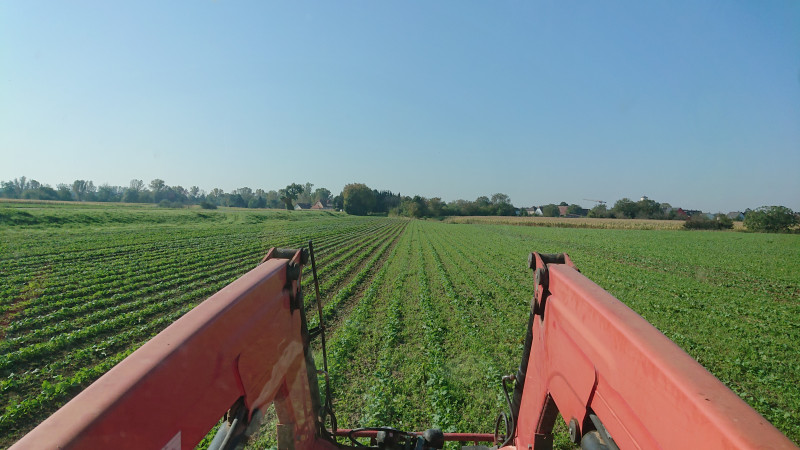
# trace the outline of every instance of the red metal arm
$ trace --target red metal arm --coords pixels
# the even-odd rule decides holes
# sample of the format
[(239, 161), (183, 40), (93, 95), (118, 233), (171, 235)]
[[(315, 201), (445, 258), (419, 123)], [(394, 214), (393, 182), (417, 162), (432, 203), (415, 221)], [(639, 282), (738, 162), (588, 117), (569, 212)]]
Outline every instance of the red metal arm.
[(279, 420), (294, 439), (294, 449), (334, 446), (316, 437), (316, 413), (312, 407), (320, 403), (313, 399), (304, 350), (304, 321), (299, 287), (302, 253), (298, 252), (292, 257), (272, 249), (262, 264), (211, 297), (171, 325), (108, 372), (17, 443), (11, 448), (90, 448), (139, 449), (148, 448), (191, 449), (200, 441), (235, 402), (243, 400), (248, 421), (256, 410), (262, 411), (274, 400)]
[(532, 340), (514, 441), (516, 448), (548, 448), (553, 444), (550, 438), (557, 411), (572, 426), (578, 439), (596, 427), (589, 416), (593, 412), (620, 448), (797, 448), (787, 438), (681, 349), (641, 317), (607, 292), (579, 273), (565, 255), (531, 255), (537, 281), (532, 326)]

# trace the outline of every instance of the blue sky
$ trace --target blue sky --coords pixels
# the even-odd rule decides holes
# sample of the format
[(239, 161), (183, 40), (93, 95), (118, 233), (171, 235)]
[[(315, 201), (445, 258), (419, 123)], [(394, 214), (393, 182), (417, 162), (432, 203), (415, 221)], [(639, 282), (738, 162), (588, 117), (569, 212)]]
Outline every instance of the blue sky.
[(125, 186), (132, 179), (164, 179), (168, 184), (230, 190), (241, 187), (277, 189), (293, 182), (310, 182), (338, 193), (347, 182), (362, 182), (373, 188), (453, 200), (503, 192), (518, 206), (564, 201), (592, 207), (585, 198), (609, 201), (644, 196), (676, 206), (715, 212), (781, 204), (800, 211), (800, 2), (791, 0), (762, 2), (722, 1), (618, 2), (539, 1), (331, 2), (202, 1), (198, 2), (0, 1), (0, 181), (24, 175), (52, 185), (79, 179)]

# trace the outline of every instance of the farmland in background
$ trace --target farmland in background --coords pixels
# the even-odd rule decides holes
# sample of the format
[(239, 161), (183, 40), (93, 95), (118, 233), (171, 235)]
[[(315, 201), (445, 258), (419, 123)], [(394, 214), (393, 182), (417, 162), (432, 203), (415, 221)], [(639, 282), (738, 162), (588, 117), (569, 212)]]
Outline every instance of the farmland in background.
[(207, 297), (254, 266), (270, 246), (300, 246), (314, 239), (327, 320), (331, 323), (329, 358), (337, 417), (341, 428), (382, 424), (415, 431), (438, 425), (446, 431), (492, 432), (494, 416), (503, 408), (498, 377), (515, 371), (519, 363), (532, 292), (532, 276), (526, 265), (528, 252), (568, 252), (584, 274), (640, 313), (796, 442), (800, 439), (800, 236), (658, 230), (574, 229), (358, 218), (334, 213), (190, 209), (168, 210), (147, 206), (69, 205), (30, 203), (0, 203), (0, 374), (2, 405), (0, 446), (11, 443), (137, 347)]
[[(628, 219), (575, 217), (577, 218), (530, 216), (525, 217), (507, 216), (467, 216), (465, 217), (449, 217), (444, 219), (444, 223), (463, 224), (517, 225), (524, 226), (566, 228), (615, 229), (644, 230), (683, 230), (685, 221), (681, 220)], [(744, 230), (743, 222), (733, 222), (734, 230)]]

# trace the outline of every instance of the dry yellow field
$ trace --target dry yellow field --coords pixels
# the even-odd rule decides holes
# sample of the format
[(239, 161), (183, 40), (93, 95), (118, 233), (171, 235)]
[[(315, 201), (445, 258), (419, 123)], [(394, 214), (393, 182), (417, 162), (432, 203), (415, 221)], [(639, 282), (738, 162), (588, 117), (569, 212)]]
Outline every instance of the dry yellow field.
[[(676, 230), (683, 229), (684, 221), (680, 220), (621, 219), (603, 218), (579, 218), (531, 217), (463, 216), (465, 217), (449, 217), (443, 221), (447, 223), (476, 224), (496, 224), (545, 227), (574, 228), (610, 229), (664, 230)], [(734, 222), (734, 230), (740, 230), (744, 229), (742, 222)]]

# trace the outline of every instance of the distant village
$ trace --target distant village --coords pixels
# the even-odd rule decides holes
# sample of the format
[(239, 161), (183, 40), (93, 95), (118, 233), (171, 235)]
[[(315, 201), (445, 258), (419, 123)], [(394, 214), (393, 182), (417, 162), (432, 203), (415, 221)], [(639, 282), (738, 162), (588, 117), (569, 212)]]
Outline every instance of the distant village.
[[(710, 220), (714, 219), (724, 213), (708, 213), (698, 210), (688, 209), (680, 207), (676, 208), (667, 203), (658, 203), (643, 195), (637, 202), (626, 198), (619, 200), (609, 209), (606, 202), (602, 200), (583, 199), (597, 204), (593, 208), (587, 209), (575, 204), (570, 205), (564, 202), (557, 205), (553, 204), (518, 209), (518, 215), (525, 216), (560, 217), (565, 218), (579, 218), (583, 217), (600, 218), (631, 218), (677, 220), (687, 220), (701, 215)], [(723, 215), (733, 221), (743, 221), (746, 213), (739, 211), (731, 211)]]

